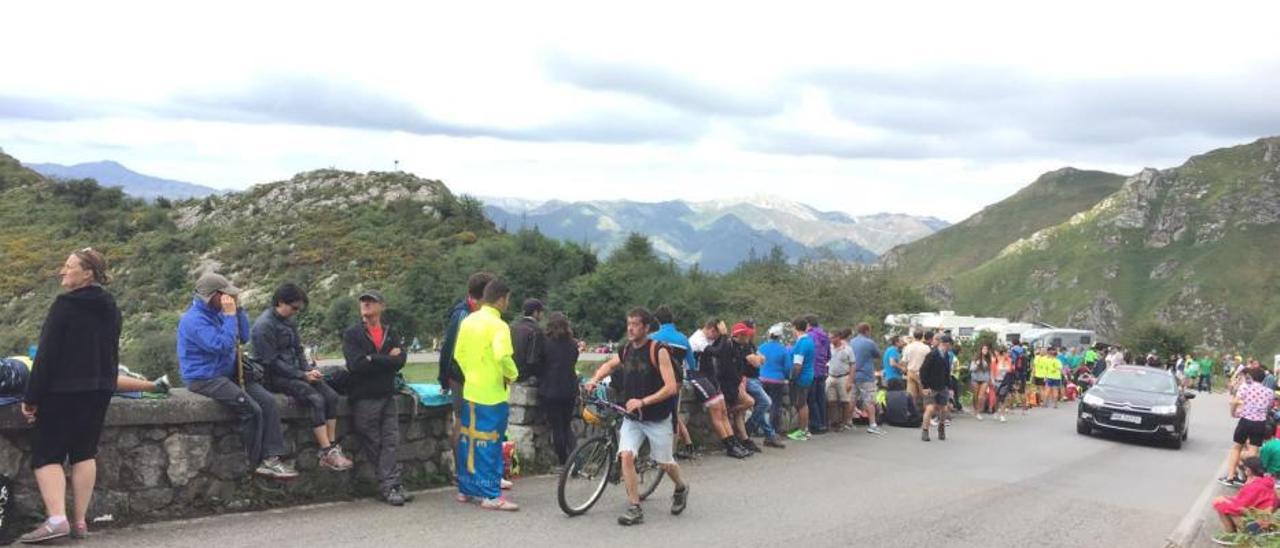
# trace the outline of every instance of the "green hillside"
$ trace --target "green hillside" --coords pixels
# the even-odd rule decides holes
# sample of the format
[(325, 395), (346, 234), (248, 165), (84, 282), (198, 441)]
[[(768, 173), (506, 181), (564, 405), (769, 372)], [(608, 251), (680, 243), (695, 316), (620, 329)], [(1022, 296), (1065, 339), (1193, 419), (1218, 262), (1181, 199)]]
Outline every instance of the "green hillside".
[(958, 272), (965, 272), (994, 258), (1002, 249), (1022, 236), (1062, 223), (1078, 212), (1086, 210), (1119, 189), (1124, 180), (1124, 176), (1103, 172), (1063, 168), (1043, 175), (1011, 197), (990, 206), (961, 222), (920, 240), (891, 249), (881, 261), (894, 269), (904, 280), (921, 285), (939, 281)]
[(310, 306), (298, 319), (304, 342), (333, 351), (340, 331), (358, 319), (354, 295), (365, 288), (381, 288), (389, 299), (388, 321), (417, 337), (427, 348), (440, 333), (448, 310), (463, 293), (467, 275), (482, 269), (506, 278), (513, 290), (513, 304), (535, 296), (568, 315), (578, 336), (594, 341), (621, 339), (627, 310), (635, 306), (672, 305), (685, 332), (712, 314), (732, 322), (750, 315), (768, 324), (811, 311), (833, 327), (879, 318), (892, 311), (924, 309), (923, 297), (877, 270), (831, 264), (790, 264), (780, 249), (722, 275), (682, 269), (658, 256), (648, 238), (635, 234), (606, 259), (580, 244), (552, 240), (534, 229), (511, 233), (500, 232), (484, 217), (483, 204), (470, 197), (456, 197), (442, 183), (403, 173), (353, 173), (326, 169), (302, 173), (289, 180), (255, 186), (243, 192), (176, 203), (145, 203), (89, 180), (52, 181), (23, 168), (16, 160), (0, 153), (0, 258), (0, 353), (22, 352), (36, 340), (47, 308), (59, 290), (54, 273), (70, 251), (89, 245), (106, 253), (117, 279), (110, 287), (125, 316), (124, 353), (126, 363), (152, 375), (176, 370), (174, 327), (191, 299), (191, 288), (198, 274), (210, 268), (226, 275), (246, 291), (241, 301), (255, 315), (266, 307), (273, 289), (284, 280), (298, 283), (310, 294)]
[(943, 281), (955, 309), (977, 314), (992, 314), (1096, 329), (1106, 339), (1115, 340), (1139, 322), (1150, 321), (1188, 328), (1205, 347), (1267, 355), (1280, 349), (1279, 257), (1274, 251), (1280, 248), (1280, 138), (1268, 138), (1246, 145), (1217, 150), (1193, 158), (1175, 169), (1146, 170), (1126, 180), (1119, 190), (1069, 220), (1037, 232), (1025, 232), (995, 258), (969, 270), (954, 272)]

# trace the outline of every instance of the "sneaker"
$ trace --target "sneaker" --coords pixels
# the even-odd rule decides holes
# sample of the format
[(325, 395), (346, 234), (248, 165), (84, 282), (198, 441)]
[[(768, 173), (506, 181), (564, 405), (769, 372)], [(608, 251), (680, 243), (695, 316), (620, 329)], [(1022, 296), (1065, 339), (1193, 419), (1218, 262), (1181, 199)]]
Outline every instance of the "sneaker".
[(1007, 421), (1006, 416), (1002, 414), (1000, 416), (999, 414), (998, 421), (1002, 423), (1008, 422)]
[(1235, 546), (1238, 544), (1235, 540), (1236, 534), (1232, 533), (1228, 533), (1224, 531), (1213, 536), (1211, 540), (1217, 545), (1228, 546)]
[(927, 429), (922, 429), (921, 440), (921, 441), (926, 442), (932, 441), (930, 439), (929, 430)]
[(788, 438), (794, 441), (804, 441), (807, 439), (803, 430), (796, 430), (787, 435)]
[(877, 435), (883, 435), (887, 433), (877, 425), (867, 427), (867, 433)]
[(978, 421), (982, 421), (983, 419), (982, 414), (978, 413), (980, 414), (975, 414), (975, 416)]
[(643, 523), (644, 518), (642, 508), (638, 505), (631, 505), (618, 519), (619, 525), (626, 526), (631, 526)]
[(939, 441), (946, 441), (946, 425), (944, 422), (944, 425), (939, 427), (938, 432), (938, 437)]
[(493, 498), (491, 499), (485, 499), (480, 505), (483, 509), (498, 511), (518, 511), (520, 506), (504, 498)]
[(271, 457), (262, 461), (259, 466), (255, 469), (254, 473), (258, 475), (274, 479), (292, 479), (297, 477), (298, 473), (290, 467), (286, 465), (277, 457)]
[(1223, 476), (1225, 477), (1219, 478), (1219, 482), (1223, 485), (1233, 488), (1240, 488), (1245, 484), (1244, 480), (1238, 477), (1227, 477)]
[(47, 520), (35, 529), (20, 537), (20, 542), (27, 544), (40, 543), (69, 536), (71, 532), (70, 522), (64, 521), (57, 525), (53, 525)]
[(514, 483), (504, 478), (500, 480), (500, 488), (503, 490), (510, 490), (514, 488)]
[(167, 394), (171, 391), (171, 383), (167, 374), (165, 374), (153, 381), (155, 386), (154, 393)]
[(824, 428), (819, 429), (813, 429), (807, 434), (812, 435), (823, 435), (828, 434), (831, 430)]
[(673, 453), (673, 457), (680, 460), (688, 460), (693, 458), (694, 452), (694, 447), (691, 445), (686, 445)]
[(321, 467), (334, 471), (344, 471), (348, 470), (352, 467), (353, 463), (342, 454), (341, 449), (335, 445), (328, 448), (319, 450), (319, 463)]
[(746, 459), (752, 455), (751, 451), (738, 444), (730, 444), (726, 449), (727, 456), (738, 459)]
[(779, 438), (775, 436), (776, 437), (766, 439), (764, 442), (764, 446), (777, 449), (785, 449), (786, 445), (781, 442)]
[(405, 501), (403, 496), (398, 488), (393, 487), (384, 491), (381, 495), (382, 500), (390, 505), (399, 507), (404, 505)]
[(679, 515), (686, 509), (689, 489), (687, 483), (683, 488), (679, 488), (674, 491), (673, 495), (671, 511), (671, 515)]
[(753, 453), (761, 453), (762, 449), (757, 445), (755, 444), (753, 440), (748, 439), (746, 440), (740, 440), (740, 443), (744, 448)]
[(414, 495), (410, 493), (401, 485), (397, 485), (393, 488), (398, 491), (401, 497), (406, 503), (411, 502), (415, 499)]

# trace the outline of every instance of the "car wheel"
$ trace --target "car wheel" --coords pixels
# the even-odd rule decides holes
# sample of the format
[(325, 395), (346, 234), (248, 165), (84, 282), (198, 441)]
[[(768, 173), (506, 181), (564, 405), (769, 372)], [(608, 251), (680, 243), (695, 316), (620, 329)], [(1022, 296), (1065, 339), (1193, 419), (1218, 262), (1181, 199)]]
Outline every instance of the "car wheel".
[(1184, 438), (1176, 436), (1169, 441), (1169, 447), (1175, 450), (1178, 450), (1182, 448)]
[(1090, 435), (1092, 430), (1091, 426), (1085, 421), (1081, 419), (1077, 419), (1077, 433), (1083, 435)]
[(1184, 441), (1188, 439), (1189, 435), (1189, 424), (1188, 424), (1186, 425), (1185, 425), (1180, 439)]

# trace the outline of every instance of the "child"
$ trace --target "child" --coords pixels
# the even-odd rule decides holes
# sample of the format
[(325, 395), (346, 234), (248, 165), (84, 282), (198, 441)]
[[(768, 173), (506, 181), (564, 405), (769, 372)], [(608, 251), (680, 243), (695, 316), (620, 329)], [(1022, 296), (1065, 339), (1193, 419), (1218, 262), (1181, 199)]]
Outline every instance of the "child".
[(1260, 510), (1269, 512), (1274, 509), (1277, 501), (1275, 490), (1275, 479), (1265, 474), (1260, 458), (1251, 455), (1241, 461), (1246, 473), (1246, 482), (1234, 498), (1220, 497), (1214, 500), (1213, 505), (1223, 525), (1224, 531), (1213, 538), (1214, 542), (1224, 545), (1232, 545), (1231, 536), (1244, 530), (1244, 514), (1247, 509)]

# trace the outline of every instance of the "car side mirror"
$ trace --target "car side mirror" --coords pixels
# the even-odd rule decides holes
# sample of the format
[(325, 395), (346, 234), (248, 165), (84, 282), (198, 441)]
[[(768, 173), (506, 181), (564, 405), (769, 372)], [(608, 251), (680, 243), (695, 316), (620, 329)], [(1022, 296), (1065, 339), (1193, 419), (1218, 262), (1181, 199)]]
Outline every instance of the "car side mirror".
[(1193, 399), (1197, 396), (1195, 395), (1197, 394), (1188, 392), (1188, 393), (1183, 394), (1186, 399)]

